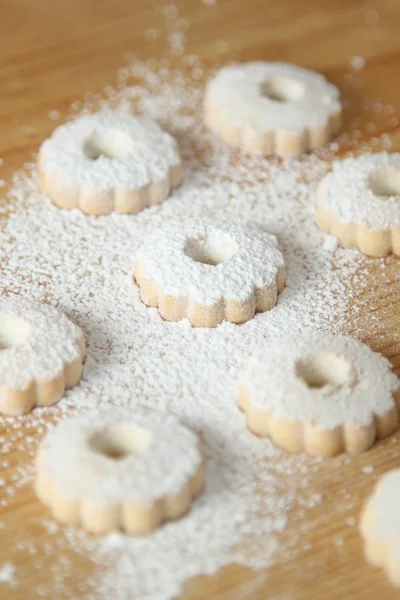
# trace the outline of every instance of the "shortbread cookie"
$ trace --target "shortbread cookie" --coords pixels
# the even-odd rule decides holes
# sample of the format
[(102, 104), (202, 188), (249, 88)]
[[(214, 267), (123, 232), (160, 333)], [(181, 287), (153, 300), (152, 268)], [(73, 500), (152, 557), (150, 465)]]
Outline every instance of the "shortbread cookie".
[(291, 64), (276, 62), (252, 62), (224, 67), (207, 83), (204, 103), (205, 123), (225, 141), (231, 144), (239, 146), (246, 151), (267, 154), (296, 155), (324, 144), (337, 134), (341, 125), (341, 108), (338, 89), (319, 74)]
[(49, 305), (30, 302), (19, 297), (3, 296), (0, 299), (0, 412), (9, 415), (20, 415), (29, 411), (35, 406), (45, 406), (57, 402), (64, 396), (65, 390), (77, 384), (81, 378), (85, 353), (85, 343), (83, 334), (80, 328), (69, 320), (65, 315)]
[(146, 305), (158, 308), (162, 318), (171, 321), (178, 321), (187, 317), (194, 327), (215, 327), (224, 320), (240, 324), (249, 320), (257, 313), (269, 310), (276, 304), (278, 295), (283, 290), (285, 279), (285, 264), (275, 236), (255, 227), (223, 222), (219, 223), (194, 220), (168, 223), (161, 229), (150, 234), (138, 251), (135, 261), (135, 277), (140, 289), (141, 298)]
[(363, 253), (370, 256), (385, 256), (391, 252), (400, 255), (400, 153), (389, 154), (385, 153), (367, 154), (334, 162), (331, 172), (326, 175), (319, 185), (317, 192), (316, 223), (324, 231), (336, 237), (342, 246), (349, 248), (357, 248)]
[(251, 360), (247, 370), (242, 377), (239, 389), (239, 407), (245, 412), (249, 429), (257, 435), (270, 437), (276, 445), (290, 452), (304, 451), (312, 455), (333, 456), (343, 451), (352, 452), (362, 452), (371, 446), (377, 438), (387, 437), (396, 429), (400, 399), (400, 383), (396, 375), (392, 373), (389, 361), (356, 339), (346, 336), (334, 336), (330, 334), (314, 332), (292, 337), (283, 337), (273, 341)]
[(400, 496), (400, 470), (394, 470), (386, 474), (381, 478), (363, 510), (360, 522), (360, 529), (364, 542), (364, 549), (367, 560), (375, 566), (384, 568), (387, 575), (393, 585), (400, 587), (400, 514), (398, 509)]
[(78, 208), (87, 214), (100, 215), (109, 213), (113, 210), (120, 213), (136, 213), (150, 205), (161, 203), (169, 197), (171, 190), (179, 185), (182, 179), (182, 167), (177, 142), (170, 134), (161, 130), (155, 122), (125, 113), (113, 113), (109, 112), (82, 116), (57, 128), (50, 137), (42, 145), (39, 152), (38, 163), (40, 178), (40, 186), (43, 193), (49, 195), (58, 207), (67, 209)]
[(63, 421), (50, 431), (40, 445), (37, 457), (35, 487), (37, 495), (48, 506), (59, 521), (70, 524), (80, 524), (88, 531), (100, 533), (122, 530), (130, 534), (143, 534), (152, 531), (165, 521), (179, 518), (188, 511), (193, 500), (202, 492), (205, 481), (204, 466), (197, 435), (182, 425), (174, 416), (139, 407), (130, 410), (116, 409), (92, 412)]

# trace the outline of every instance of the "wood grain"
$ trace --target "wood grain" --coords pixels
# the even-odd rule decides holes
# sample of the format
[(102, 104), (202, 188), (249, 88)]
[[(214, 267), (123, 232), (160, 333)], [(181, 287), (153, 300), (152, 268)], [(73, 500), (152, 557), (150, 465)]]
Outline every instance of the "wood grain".
[[(394, 148), (400, 149), (400, 136), (396, 130), (400, 109), (397, 76), (400, 66), (400, 1), (391, 0), (218, 0), (214, 6), (207, 6), (198, 0), (177, 2), (181, 18), (189, 19), (186, 52), (200, 55), (210, 64), (231, 59), (245, 60), (258, 59), (291, 61), (321, 71), (340, 87), (346, 102), (345, 129), (354, 133), (342, 139), (342, 148), (351, 147), (363, 140), (378, 149), (377, 134), (388, 131)], [(5, 161), (0, 177), (6, 179), (25, 162), (54, 126), (48, 115), (50, 108), (66, 113), (70, 104), (88, 91), (101, 91), (104, 84), (113, 83), (125, 53), (133, 52), (142, 58), (161, 55), (167, 51), (164, 2), (140, 0), (1, 0), (0, 41), (0, 155)], [(290, 522), (283, 536), (284, 546), (292, 545), (291, 561), (282, 554), (277, 565), (267, 572), (256, 572), (232, 566), (213, 577), (201, 577), (187, 583), (184, 598), (188, 600), (212, 599), (217, 600), (265, 599), (286, 600), (355, 598), (362, 600), (377, 596), (390, 600), (399, 594), (387, 583), (383, 574), (365, 563), (360, 539), (355, 524), (362, 503), (371, 490), (376, 476), (400, 463), (400, 439), (397, 435), (348, 463), (343, 458), (323, 463), (310, 491), (322, 494), (323, 502), (304, 517)], [(36, 588), (54, 579), (52, 554), (29, 555), (29, 540), (46, 542), (46, 535), (37, 523), (48, 514), (28, 487), (20, 491), (10, 505), (0, 510), (0, 520), (6, 522), (6, 529), (0, 532), (0, 565), (7, 560), (17, 563), (20, 586), (0, 586), (0, 596), (14, 600), (36, 598)], [(354, 298), (354, 310), (350, 312), (348, 331), (362, 332), (363, 339), (389, 357), (400, 373), (400, 339), (397, 332), (400, 324), (400, 270), (396, 259), (388, 258), (386, 270), (370, 268), (369, 286)], [(90, 561), (70, 554), (71, 570), (65, 581), (72, 597), (79, 598), (91, 568)], [(26, 451), (3, 454), (9, 465), (0, 476), (9, 479), (30, 459)], [(349, 59), (354, 56), (366, 57), (366, 67), (358, 72), (349, 68)], [(155, 28), (161, 33), (153, 43), (145, 41), (145, 30)], [(383, 109), (376, 113), (371, 99), (382, 103)], [(363, 474), (362, 467), (373, 465), (373, 475)], [(221, 52), (221, 41), (227, 41), (227, 52)], [(12, 434), (0, 431), (7, 440)], [(64, 598), (61, 592), (52, 597)]]

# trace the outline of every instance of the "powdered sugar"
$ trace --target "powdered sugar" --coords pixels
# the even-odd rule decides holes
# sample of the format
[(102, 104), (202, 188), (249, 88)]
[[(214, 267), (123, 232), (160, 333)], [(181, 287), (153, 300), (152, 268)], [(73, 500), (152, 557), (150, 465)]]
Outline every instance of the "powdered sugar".
[(361, 56), (351, 56), (349, 60), (349, 64), (350, 68), (356, 71), (360, 71), (360, 70), (364, 69), (366, 62), (365, 58)]
[[(138, 406), (134, 411), (124, 410), (92, 411), (63, 421), (47, 435), (40, 448), (40, 472), (51, 479), (57, 490), (67, 499), (80, 500), (90, 499), (96, 503), (150, 502), (183, 491), (202, 464), (197, 435), (184, 427), (171, 415)], [(111, 458), (116, 451), (126, 454), (118, 460)]]
[(211, 305), (223, 299), (246, 300), (258, 289), (274, 285), (280, 268), (285, 265), (275, 237), (253, 226), (245, 226), (235, 223), (188, 219), (184, 222), (172, 222), (161, 229), (150, 233), (136, 255), (136, 260), (141, 263), (145, 277), (154, 280), (160, 287), (163, 293), (172, 295), (179, 298), (191, 298), (204, 305)]
[(170, 168), (180, 163), (176, 141), (167, 133), (162, 131), (156, 123), (144, 118), (138, 118), (122, 113), (118, 114), (105, 112), (104, 114), (86, 115), (56, 129), (50, 138), (43, 143), (40, 150), (39, 159), (41, 168), (53, 178), (55, 186), (60, 189), (71, 188), (76, 191), (84, 190), (109, 192), (115, 188), (122, 188), (128, 190), (138, 190), (154, 182), (168, 180)]
[[(78, 211), (60, 211), (38, 192), (36, 167), (15, 175), (9, 202), (10, 217), (0, 233), (0, 258), (3, 266), (2, 287), (32, 299), (47, 300), (70, 315), (86, 331), (88, 348), (84, 378), (50, 414), (61, 417), (78, 408), (143, 405), (175, 413), (181, 421), (201, 433), (207, 464), (207, 488), (186, 518), (162, 527), (152, 536), (135, 539), (119, 536), (92, 538), (76, 528), (52, 535), (54, 556), (68, 546), (97, 563), (92, 574), (80, 580), (81, 595), (98, 600), (112, 595), (119, 600), (139, 599), (164, 600), (178, 595), (185, 580), (202, 573), (211, 573), (232, 562), (263, 567), (274, 562), (279, 546), (279, 535), (286, 527), (290, 510), (292, 517), (320, 501), (310, 497), (307, 484), (316, 465), (302, 456), (288, 458), (275, 449), (267, 439), (260, 440), (247, 431), (236, 405), (236, 384), (249, 356), (282, 334), (290, 334), (311, 328), (339, 330), (349, 304), (349, 282), (357, 267), (356, 254), (338, 249), (334, 256), (322, 247), (324, 236), (314, 225), (314, 198), (316, 182), (325, 174), (328, 165), (311, 156), (301, 161), (242, 156), (228, 149), (203, 128), (201, 116), (202, 91), (198, 77), (205, 69), (195, 57), (185, 57), (186, 77), (181, 70), (167, 70), (163, 61), (157, 74), (138, 61), (124, 69), (124, 78), (136, 84), (109, 96), (126, 111), (134, 104), (179, 139), (184, 159), (185, 182), (167, 202), (132, 216), (114, 214), (98, 218), (86, 217)], [(215, 329), (193, 329), (186, 320), (178, 324), (163, 322), (157, 311), (144, 306), (132, 281), (134, 254), (153, 230), (178, 219), (225, 219), (255, 223), (278, 236), (288, 269), (287, 285), (276, 307), (241, 326), (225, 323)], [(43, 435), (45, 412), (36, 410), (27, 419), (3, 422), (6, 429), (29, 425), (34, 442)], [(61, 577), (49, 574), (49, 583), (40, 587), (41, 594), (53, 599), (56, 590), (68, 594), (68, 579), (61, 576), (68, 569), (54, 557)], [(23, 482), (32, 471), (31, 464), (20, 474)], [(20, 448), (21, 439), (10, 442), (10, 449)]]
[[(341, 112), (338, 89), (327, 81), (322, 75), (295, 65), (278, 62), (259, 62), (228, 66), (222, 69), (208, 82), (206, 90), (206, 105), (218, 109), (222, 118), (232, 125), (246, 126), (257, 132), (267, 132), (273, 130), (282, 130), (288, 132), (298, 132), (314, 125), (326, 125), (330, 117)], [(286, 101), (277, 101), (276, 96)]]
[(0, 585), (3, 584), (12, 584), (16, 583), (16, 578), (15, 576), (16, 570), (15, 566), (11, 563), (7, 562), (2, 565), (0, 565)]
[(368, 153), (357, 157), (350, 157), (344, 160), (334, 162), (332, 170), (322, 181), (318, 189), (318, 202), (331, 209), (342, 222), (362, 224), (376, 230), (388, 230), (393, 227), (400, 227), (400, 153), (394, 153), (390, 154), (384, 152), (375, 154)]
[(22, 390), (27, 388), (30, 382), (50, 380), (63, 372), (64, 365), (72, 362), (81, 356), (81, 348), (84, 343), (82, 331), (63, 314), (52, 307), (11, 295), (0, 297), (0, 345), (4, 348), (0, 355), (0, 384), (7, 387)]
[(374, 472), (374, 466), (372, 465), (367, 465), (361, 469), (364, 474), (370, 474)]
[(326, 234), (323, 244), (323, 249), (333, 253), (334, 252), (335, 252), (338, 246), (338, 241), (335, 237), (328, 234)]
[(376, 353), (356, 339), (346, 336), (334, 336), (324, 333), (312, 333), (307, 335), (285, 337), (266, 347), (256, 356), (250, 360), (250, 364), (242, 379), (249, 391), (249, 400), (251, 405), (271, 413), (277, 418), (292, 421), (313, 422), (318, 428), (332, 430), (346, 423), (354, 425), (367, 425), (373, 422), (374, 415), (383, 415), (396, 407), (393, 394), (400, 386), (397, 376), (392, 373), (389, 361), (381, 355)]

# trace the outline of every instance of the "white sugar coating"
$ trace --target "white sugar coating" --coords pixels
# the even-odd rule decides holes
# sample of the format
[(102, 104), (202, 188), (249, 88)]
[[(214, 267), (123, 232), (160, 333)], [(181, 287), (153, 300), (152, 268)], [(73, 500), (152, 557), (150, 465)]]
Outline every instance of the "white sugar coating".
[[(400, 386), (400, 381), (392, 371), (389, 361), (358, 340), (352, 337), (318, 332), (285, 337), (265, 347), (249, 361), (249, 365), (241, 380), (249, 391), (249, 400), (252, 406), (265, 410), (278, 418), (290, 421), (313, 422), (319, 429), (333, 429), (343, 424), (367, 425), (373, 421), (374, 414), (382, 415), (396, 407), (393, 394)], [(305, 365), (305, 370), (311, 372), (313, 362), (324, 359), (323, 371), (327, 372), (328, 365), (333, 369), (332, 383), (327, 376), (327, 385), (309, 386), (300, 371), (301, 365)], [(335, 365), (336, 356), (341, 364)], [(311, 381), (313, 377), (312, 372), (309, 376)]]
[[(271, 130), (282, 129), (283, 131), (296, 133), (309, 126), (327, 124), (331, 116), (341, 112), (338, 89), (318, 73), (288, 63), (255, 61), (247, 63), (231, 65), (223, 68), (206, 84), (206, 101), (207, 105), (219, 108), (227, 121), (233, 125), (247, 125), (257, 132), (267, 132)], [(276, 100), (275, 96), (284, 98), (284, 101)]]
[(26, 388), (31, 381), (50, 380), (63, 371), (64, 365), (72, 362), (81, 356), (80, 346), (83, 342), (83, 334), (80, 328), (56, 308), (45, 304), (40, 304), (29, 296), (25, 299), (18, 296), (9, 295), (0, 297), (0, 367), (0, 384), (12, 388), (21, 390)]
[(332, 171), (323, 178), (317, 192), (317, 202), (331, 209), (341, 221), (348, 223), (355, 223), (364, 225), (376, 230), (387, 230), (393, 227), (400, 227), (400, 153), (368, 153), (355, 157), (351, 157), (333, 163)]
[(364, 536), (390, 545), (393, 552), (400, 556), (400, 521), (398, 509), (398, 504), (400, 492), (400, 470), (392, 470), (381, 477), (373, 493), (367, 502), (366, 507), (369, 517), (365, 526), (361, 523)]
[(364, 57), (360, 56), (352, 56), (349, 60), (349, 66), (353, 69), (357, 71), (361, 70), (365, 67), (366, 61)]
[[(138, 406), (133, 409), (119, 409), (92, 411), (64, 420), (48, 433), (41, 446), (39, 467), (41, 472), (49, 476), (56, 488), (64, 497), (72, 500), (89, 498), (97, 502), (149, 501), (181, 492), (200, 468), (202, 461), (197, 434), (182, 425), (172, 415)], [(119, 444), (121, 452), (126, 450), (126, 455), (116, 460), (107, 454), (108, 448), (112, 448), (112, 444)]]
[(327, 234), (325, 237), (323, 244), (323, 248), (328, 251), (333, 252), (335, 252), (338, 246), (338, 239), (333, 236)]
[(364, 467), (363, 466), (362, 471), (363, 473), (368, 474), (373, 473), (374, 469), (373, 465), (368, 465)]
[(41, 168), (48, 174), (54, 177), (54, 182), (60, 189), (67, 188), (101, 191), (107, 191), (116, 188), (136, 190), (158, 181), (168, 179), (170, 167), (180, 164), (180, 158), (176, 140), (169, 134), (161, 129), (158, 124), (146, 118), (135, 117), (127, 113), (116, 113), (110, 111), (102, 113), (82, 116), (55, 129), (50, 138), (44, 141), (40, 149), (39, 158)]
[(16, 581), (16, 569), (15, 565), (10, 562), (3, 563), (5, 564), (0, 565), (0, 584), (14, 584)]
[[(276, 280), (279, 269), (284, 265), (283, 257), (279, 249), (276, 237), (253, 225), (243, 225), (233, 222), (198, 219), (193, 220), (179, 221), (169, 223), (151, 233), (140, 247), (135, 259), (142, 265), (145, 277), (157, 282), (163, 293), (179, 297), (189, 297), (204, 305), (211, 305), (222, 299), (247, 300), (258, 289), (273, 285)], [(202, 260), (214, 261), (219, 264), (206, 264)]]
[[(28, 445), (24, 438), (12, 440), (20, 427), (28, 428), (35, 443), (44, 435), (47, 415), (68, 416), (77, 409), (144, 406), (173, 413), (185, 424), (201, 434), (206, 459), (207, 487), (187, 517), (159, 528), (153, 535), (134, 539), (118, 535), (96, 539), (75, 528), (53, 535), (52, 567), (69, 574), (59, 559), (61, 549), (73, 559), (75, 552), (94, 562), (92, 574), (55, 578), (53, 570), (46, 571), (47, 583), (39, 587), (45, 598), (72, 595), (71, 581), (80, 585), (82, 599), (114, 598), (118, 600), (168, 600), (180, 594), (185, 580), (203, 573), (210, 574), (233, 562), (257, 568), (272, 565), (282, 551), (292, 557), (292, 550), (279, 536), (295, 518), (317, 503), (307, 487), (319, 463), (304, 456), (285, 456), (266, 439), (259, 439), (248, 431), (236, 406), (237, 381), (250, 355), (282, 335), (314, 329), (342, 329), (351, 299), (350, 282), (361, 261), (359, 253), (338, 249), (334, 255), (323, 248), (324, 234), (315, 226), (313, 201), (317, 181), (327, 172), (328, 164), (311, 155), (303, 159), (267, 160), (260, 156), (238, 156), (206, 130), (202, 123), (202, 88), (196, 75), (205, 68), (195, 57), (185, 57), (185, 70), (167, 70), (163, 61), (156, 73), (138, 60), (123, 69), (130, 86), (110, 96), (112, 103), (143, 111), (179, 140), (184, 160), (185, 181), (165, 204), (147, 209), (134, 216), (113, 214), (96, 218), (86, 216), (76, 210), (60, 211), (38, 192), (36, 167), (15, 174), (8, 200), (9, 219), (0, 227), (0, 254), (3, 288), (39, 300), (46, 299), (69, 315), (86, 331), (88, 351), (84, 378), (55, 408), (37, 410), (21, 419), (0, 418), (11, 452)], [(216, 329), (194, 329), (185, 321), (170, 324), (161, 319), (157, 310), (144, 307), (132, 280), (134, 254), (154, 229), (189, 217), (255, 223), (278, 237), (288, 270), (287, 281), (276, 307), (239, 327), (226, 321)], [(29, 462), (21, 464), (20, 480), (24, 484), (32, 477), (34, 453)], [(18, 501), (20, 492), (17, 483), (7, 485)], [(48, 536), (33, 542), (40, 552)], [(15, 500), (3, 494), (8, 505)], [(108, 99), (100, 106), (109, 107)]]

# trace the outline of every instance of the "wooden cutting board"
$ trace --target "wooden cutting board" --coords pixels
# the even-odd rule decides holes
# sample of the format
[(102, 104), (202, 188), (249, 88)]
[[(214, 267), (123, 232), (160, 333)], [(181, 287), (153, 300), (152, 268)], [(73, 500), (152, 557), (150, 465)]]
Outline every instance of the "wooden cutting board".
[[(181, 17), (189, 21), (185, 52), (200, 55), (210, 64), (231, 59), (246, 61), (256, 59), (291, 61), (322, 72), (341, 88), (346, 104), (345, 131), (359, 131), (341, 140), (343, 149), (358, 145), (363, 140), (376, 150), (383, 142), (377, 138), (384, 131), (393, 142), (392, 149), (400, 149), (400, 136), (397, 132), (400, 103), (398, 76), (400, 65), (400, 0), (219, 0), (213, 5), (205, 0), (187, 0), (177, 3)], [(122, 66), (125, 53), (133, 52), (141, 58), (162, 56), (166, 47), (164, 8), (167, 2), (143, 0), (0, 0), (0, 155), (4, 160), (0, 178), (8, 180), (14, 170), (22, 166), (55, 125), (48, 115), (51, 109), (66, 113), (72, 101), (83, 98), (86, 91), (101, 92), (104, 84), (115, 83), (117, 69)], [(400, 436), (382, 443), (333, 474), (328, 460), (319, 471), (315, 487), (322, 495), (322, 503), (288, 526), (282, 538), (286, 543), (297, 538), (296, 561), (286, 562), (284, 557), (266, 573), (230, 566), (212, 578), (201, 577), (186, 584), (185, 600), (211, 599), (215, 600), (266, 599), (284, 600), (356, 598), (397, 598), (398, 594), (386, 581), (382, 573), (366, 564), (356, 525), (360, 506), (371, 490), (376, 476), (390, 468), (400, 466)], [(0, 533), (0, 565), (9, 560), (17, 565), (19, 586), (0, 585), (0, 598), (28, 600), (36, 598), (36, 586), (51, 582), (52, 555), (32, 555), (15, 551), (15, 539), (44, 542), (46, 536), (36, 523), (48, 514), (26, 486), (6, 508), (0, 506), (0, 520), (7, 525)], [(400, 336), (398, 332), (400, 299), (400, 271), (397, 260), (389, 258), (384, 272), (380, 269), (370, 273), (371, 286), (354, 300), (361, 310), (357, 328), (366, 342), (389, 357), (400, 372)], [(91, 569), (90, 563), (71, 554), (72, 567), (67, 586), (77, 599)], [(0, 455), (10, 464), (0, 475), (9, 480), (29, 458), (27, 452), (6, 452), (7, 433), (0, 430)], [(146, 41), (145, 31), (156, 28), (160, 34), (153, 42)], [(368, 477), (361, 469), (371, 466), (374, 470)], [(369, 317), (372, 312), (377, 317), (372, 328)], [(35, 568), (34, 561), (41, 561), (42, 569)], [(377, 101), (383, 105), (377, 113)], [(349, 323), (349, 332), (356, 324)]]

